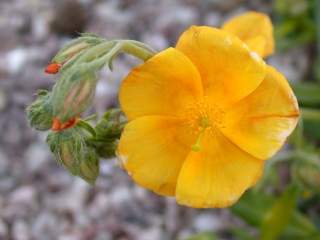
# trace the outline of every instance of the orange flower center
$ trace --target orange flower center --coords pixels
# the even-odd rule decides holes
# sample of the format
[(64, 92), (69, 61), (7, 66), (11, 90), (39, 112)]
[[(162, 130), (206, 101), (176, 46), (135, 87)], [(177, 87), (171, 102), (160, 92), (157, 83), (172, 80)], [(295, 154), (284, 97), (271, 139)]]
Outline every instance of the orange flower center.
[(224, 111), (220, 107), (213, 103), (209, 101), (208, 97), (204, 97), (202, 100), (193, 104), (187, 109), (186, 113), (186, 117), (188, 124), (192, 130), (197, 136), (195, 143), (191, 147), (193, 151), (200, 151), (202, 139), (205, 133), (209, 131), (209, 134), (214, 134), (218, 128), (223, 128), (223, 123), (222, 118), (223, 120)]

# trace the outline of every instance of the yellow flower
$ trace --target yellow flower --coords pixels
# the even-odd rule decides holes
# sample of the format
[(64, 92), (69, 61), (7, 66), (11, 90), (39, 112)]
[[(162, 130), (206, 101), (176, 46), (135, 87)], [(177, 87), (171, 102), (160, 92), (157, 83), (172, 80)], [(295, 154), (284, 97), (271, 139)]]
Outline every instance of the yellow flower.
[(124, 167), (135, 181), (142, 186), (162, 195), (175, 196), (178, 203), (196, 208), (217, 207), (226, 207), (236, 202), (244, 191), (255, 184), (263, 172), (264, 160), (270, 157), (279, 150), (296, 125), (299, 113), (296, 99), (285, 78), (276, 69), (266, 65), (259, 55), (249, 50), (248, 46), (235, 35), (226, 31), (205, 26), (193, 26), (182, 34), (175, 48), (170, 48), (160, 52), (143, 64), (133, 69), (122, 83), (120, 91), (120, 104), (129, 121), (122, 134), (118, 148), (118, 155)]
[(239, 37), (243, 41), (248, 45), (250, 49), (258, 53), (261, 57), (266, 57), (270, 55), (274, 52), (274, 48), (273, 29), (272, 24), (268, 16), (264, 14), (256, 12), (248, 12), (244, 14), (233, 18), (225, 23), (222, 28), (223, 29), (232, 33)]

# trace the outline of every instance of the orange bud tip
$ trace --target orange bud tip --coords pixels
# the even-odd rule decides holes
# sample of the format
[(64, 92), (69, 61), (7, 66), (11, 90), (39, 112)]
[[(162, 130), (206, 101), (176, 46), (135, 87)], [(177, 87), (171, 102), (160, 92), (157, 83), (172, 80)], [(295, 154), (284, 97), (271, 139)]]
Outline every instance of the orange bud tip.
[(54, 118), (53, 121), (51, 129), (52, 131), (56, 131), (58, 132), (63, 130), (66, 129), (70, 128), (74, 126), (78, 123), (79, 119), (77, 118), (73, 118), (67, 121), (68, 122), (61, 123), (61, 122), (58, 118)]
[(59, 119), (55, 118), (54, 118), (52, 122), (52, 125), (51, 130), (55, 131), (59, 131), (61, 128), (61, 123)]
[(54, 74), (58, 73), (60, 69), (62, 66), (62, 64), (56, 63), (51, 63), (45, 68), (45, 72), (48, 74)]
[(77, 124), (78, 120), (78, 118), (73, 118), (69, 120), (61, 125), (61, 130), (65, 129), (70, 128)]

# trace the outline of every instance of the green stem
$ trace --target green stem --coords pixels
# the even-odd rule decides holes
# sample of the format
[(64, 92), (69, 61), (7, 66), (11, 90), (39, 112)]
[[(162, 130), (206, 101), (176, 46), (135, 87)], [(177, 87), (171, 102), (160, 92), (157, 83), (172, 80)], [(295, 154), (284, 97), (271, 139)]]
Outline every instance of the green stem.
[(124, 40), (122, 43), (122, 50), (126, 53), (134, 56), (144, 61), (145, 61), (152, 57), (155, 53), (154, 51), (144, 44), (143, 43), (131, 40)]
[(112, 71), (112, 60), (116, 57), (122, 52), (132, 55), (144, 61), (145, 61), (154, 56), (155, 52), (146, 45), (140, 42), (131, 40), (115, 40), (109, 42), (98, 45), (92, 49), (90, 49), (90, 53), (86, 54), (78, 60), (79, 62), (89, 58), (90, 59), (95, 56), (94, 60), (85, 64), (88, 69), (93, 68), (99, 69), (107, 63), (109, 67)]

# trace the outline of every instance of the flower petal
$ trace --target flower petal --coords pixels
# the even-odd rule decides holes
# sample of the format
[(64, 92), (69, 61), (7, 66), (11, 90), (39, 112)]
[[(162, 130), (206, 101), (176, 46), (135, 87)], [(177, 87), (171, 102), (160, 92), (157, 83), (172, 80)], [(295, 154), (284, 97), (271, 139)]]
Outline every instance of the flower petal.
[(262, 174), (264, 162), (250, 155), (243, 151), (231, 142), (218, 131), (213, 134), (206, 133), (204, 137), (202, 149), (198, 152), (191, 152), (188, 156), (181, 170), (178, 180), (176, 192), (176, 196), (178, 203), (191, 207), (204, 208), (219, 207), (217, 208), (227, 207), (235, 203), (244, 192), (248, 188), (255, 184)]
[(123, 162), (124, 167), (135, 181), (142, 186), (162, 195), (174, 195), (177, 177), (183, 162), (190, 151), (190, 147), (195, 138), (188, 130), (185, 126), (183, 121), (177, 118), (172, 117), (154, 116), (148, 116), (135, 119), (127, 124), (122, 134), (118, 149), (119, 159)]
[(226, 105), (236, 102), (248, 95), (261, 83), (265, 75), (265, 63), (256, 53), (250, 52), (247, 46), (234, 35), (225, 31), (205, 26), (193, 26), (182, 34), (177, 44), (176, 48), (188, 56), (195, 65), (200, 73), (203, 82), (205, 95), (209, 96), (215, 104)]
[(274, 52), (274, 48), (273, 27), (269, 17), (265, 14), (256, 12), (247, 12), (247, 13), (237, 16), (231, 19), (224, 24), (222, 28), (223, 29), (236, 35), (237, 36), (248, 45), (250, 49), (258, 53), (260, 56), (265, 57), (270, 55)]
[(249, 96), (227, 110), (224, 119), (224, 127), (220, 129), (228, 138), (244, 150), (256, 157), (262, 159), (267, 159), (276, 153), (284, 143), (286, 139), (294, 129), (298, 121), (299, 111), (296, 98), (284, 76), (272, 67), (267, 66), (267, 76), (259, 87)]
[(130, 120), (139, 117), (149, 115), (163, 115), (178, 116), (184, 113), (184, 109), (188, 107), (188, 104), (201, 99), (203, 94), (202, 85), (199, 73), (190, 60), (180, 52), (172, 47), (157, 54), (145, 63), (133, 69), (121, 85), (120, 94), (120, 103), (122, 109)]

